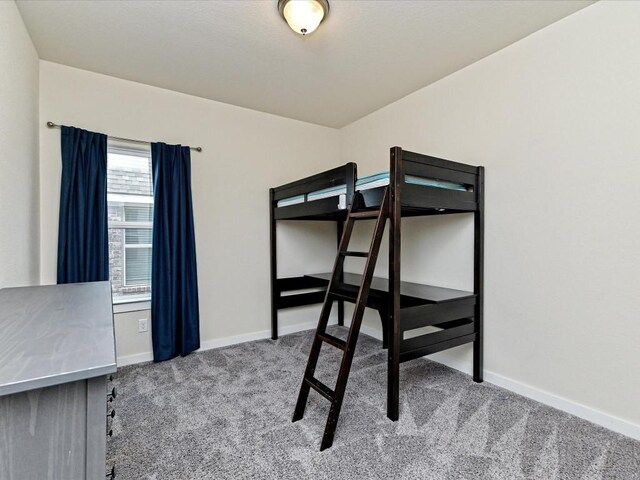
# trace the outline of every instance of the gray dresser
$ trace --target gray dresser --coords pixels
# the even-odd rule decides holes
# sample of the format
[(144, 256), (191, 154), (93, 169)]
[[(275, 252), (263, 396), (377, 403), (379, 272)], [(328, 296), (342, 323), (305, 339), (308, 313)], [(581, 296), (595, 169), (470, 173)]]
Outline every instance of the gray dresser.
[(1, 289), (0, 294), (0, 480), (61, 480), (104, 479), (106, 472), (105, 458), (108, 407), (107, 376), (116, 371), (116, 362), (110, 282), (89, 283)]

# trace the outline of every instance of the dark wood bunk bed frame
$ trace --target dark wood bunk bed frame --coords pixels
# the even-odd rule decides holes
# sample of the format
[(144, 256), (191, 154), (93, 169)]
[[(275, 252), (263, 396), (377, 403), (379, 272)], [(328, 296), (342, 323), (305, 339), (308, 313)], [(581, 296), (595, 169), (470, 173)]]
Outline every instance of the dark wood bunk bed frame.
[[(399, 417), (399, 364), (403, 362), (468, 343), (473, 342), (473, 381), (482, 383), (483, 367), (483, 271), (484, 237), (484, 168), (406, 151), (394, 146), (390, 153), (390, 185), (356, 192), (357, 166), (351, 163), (270, 190), (272, 331), (272, 339), (278, 338), (278, 310), (287, 308), (333, 301), (327, 290), (332, 274), (328, 273), (285, 278), (277, 278), (276, 229), (277, 220), (319, 220), (336, 222), (339, 246), (347, 216), (357, 217), (359, 211), (382, 210), (381, 204), (388, 205), (377, 222), (390, 220), (388, 279), (373, 278), (368, 293), (364, 298), (367, 307), (377, 310), (381, 318), (383, 334), (383, 347), (388, 349), (387, 417), (394, 421)], [(474, 291), (470, 292), (401, 281), (401, 217), (445, 214), (474, 213)], [(307, 374), (315, 369), (320, 342), (316, 338), (317, 348), (313, 365), (310, 358), (293, 421), (302, 418), (310, 385), (329, 400), (335, 392), (314, 379), (306, 387)], [(307, 202), (308, 194), (322, 189), (346, 184), (346, 209), (339, 209), (336, 196)], [(405, 175), (448, 181), (466, 185), (466, 192), (405, 182)], [(342, 400), (340, 397), (335, 413), (332, 405), (321, 449), (331, 446)], [(340, 285), (356, 291), (362, 279), (361, 275), (339, 271)], [(404, 339), (405, 332), (428, 326), (438, 327), (437, 331)], [(292, 205), (277, 207), (278, 200), (304, 194), (304, 202)], [(344, 296), (336, 298), (339, 326), (344, 324)], [(335, 338), (325, 334), (321, 339), (340, 348)], [(285, 295), (281, 293), (314, 288), (319, 291)], [(346, 351), (345, 341), (338, 341)], [(382, 198), (387, 190), (389, 199)], [(372, 214), (361, 218), (375, 218)], [(343, 394), (347, 379), (341, 389)]]

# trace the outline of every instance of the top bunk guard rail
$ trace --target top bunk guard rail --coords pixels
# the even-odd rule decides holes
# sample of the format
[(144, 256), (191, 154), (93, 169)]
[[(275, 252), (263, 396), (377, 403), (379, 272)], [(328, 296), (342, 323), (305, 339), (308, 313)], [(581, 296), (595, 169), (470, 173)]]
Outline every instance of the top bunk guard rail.
[(477, 167), (457, 163), (433, 157), (403, 151), (403, 174), (446, 181), (457, 183), (465, 185), (468, 191), (474, 191), (477, 178)]
[[(271, 209), (273, 220), (343, 220), (346, 210), (352, 203), (357, 175), (357, 167), (355, 163), (349, 162), (342, 166), (329, 170), (274, 188), (270, 189)], [(308, 201), (309, 194), (333, 187), (345, 187), (345, 205), (340, 209), (339, 200), (340, 194)], [(304, 201), (278, 207), (277, 201), (303, 195)]]
[(346, 202), (348, 207), (353, 197), (355, 182), (357, 178), (357, 167), (355, 163), (350, 162), (342, 166), (313, 175), (281, 186), (273, 188), (273, 201), (276, 202), (280, 200), (300, 195), (305, 195), (322, 189), (345, 185), (346, 187)]
[[(431, 156), (403, 150), (402, 157), (405, 168), (405, 174), (427, 177), (431, 176), (428, 172), (420, 169), (426, 166), (445, 169), (469, 174), (473, 176), (477, 174), (477, 167), (470, 165), (443, 159)], [(453, 178), (452, 181), (458, 181)]]
[[(477, 194), (477, 186), (480, 168), (473, 166), (418, 153), (397, 149), (402, 152), (402, 160), (391, 167), (396, 168), (402, 182), (401, 202), (404, 215), (420, 214), (419, 209), (434, 209), (439, 212), (448, 210), (452, 212), (474, 211), (478, 209)], [(413, 184), (406, 181), (406, 175), (433, 179), (461, 184), (465, 187), (467, 191), (448, 190)]]
[[(482, 167), (479, 167), (403, 150), (396, 146), (392, 150), (398, 152), (390, 164), (390, 178), (399, 178), (398, 185), (393, 187), (398, 189), (401, 207), (401, 216), (412, 216), (435, 215), (478, 211), (478, 185), (480, 181)], [(361, 191), (364, 208), (375, 208), (380, 202), (383, 188), (375, 188)], [(407, 181), (408, 176), (447, 182), (464, 186), (465, 190), (450, 189), (427, 185), (423, 185), (413, 181)]]

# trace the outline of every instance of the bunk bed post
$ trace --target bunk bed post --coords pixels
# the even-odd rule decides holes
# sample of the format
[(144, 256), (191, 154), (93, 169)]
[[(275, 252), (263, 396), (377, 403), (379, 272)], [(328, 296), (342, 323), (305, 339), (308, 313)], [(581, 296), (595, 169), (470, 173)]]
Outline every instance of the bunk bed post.
[(387, 400), (387, 417), (393, 421), (399, 420), (399, 377), (400, 343), (399, 333), (400, 311), (400, 271), (401, 249), (401, 216), (400, 187), (403, 180), (402, 165), (402, 149), (398, 147), (392, 147), (390, 153), (390, 179), (389, 186), (391, 198), (389, 215), (390, 221), (389, 246), (389, 286), (388, 309), (388, 377)]
[(270, 208), (270, 275), (271, 297), (271, 336), (272, 340), (278, 340), (278, 316), (277, 301), (278, 297), (277, 286), (277, 256), (276, 233), (276, 222), (274, 212), (275, 206), (274, 194), (275, 192), (274, 188), (270, 188), (269, 192), (270, 198), (269, 204)]
[[(355, 186), (357, 179), (357, 165), (352, 162), (345, 165), (345, 184), (346, 188), (345, 195), (345, 203), (346, 211), (348, 211), (352, 204), (355, 192)], [(344, 229), (345, 218), (339, 218), (337, 221), (337, 245), (339, 249)], [(338, 326), (344, 326), (344, 301), (338, 299), (337, 303), (338, 309)], [(344, 283), (344, 274), (345, 273), (341, 272), (339, 281)]]
[[(344, 326), (344, 301), (338, 299), (337, 303), (338, 309), (338, 326)], [(337, 247), (339, 248), (344, 228), (343, 220), (338, 218), (337, 225)], [(344, 281), (344, 274), (341, 272), (339, 280), (342, 284)]]
[[(347, 212), (354, 200), (356, 181), (357, 183), (357, 164), (351, 162), (346, 165), (345, 177), (346, 191), (345, 197), (346, 209)], [(344, 221), (346, 218), (341, 219)]]
[(484, 167), (480, 166), (478, 170), (476, 187), (477, 205), (477, 209), (474, 214), (474, 293), (476, 296), (475, 315), (476, 331), (476, 339), (473, 343), (473, 381), (478, 382), (483, 382), (483, 295), (484, 257)]

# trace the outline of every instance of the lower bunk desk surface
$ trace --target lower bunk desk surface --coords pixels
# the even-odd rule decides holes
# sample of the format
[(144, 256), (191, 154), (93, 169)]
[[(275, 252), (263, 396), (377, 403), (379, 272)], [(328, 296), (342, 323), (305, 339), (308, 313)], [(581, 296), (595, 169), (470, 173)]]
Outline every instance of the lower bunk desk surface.
[[(451, 348), (476, 340), (479, 329), (474, 317), (476, 297), (473, 292), (407, 282), (401, 282), (401, 313), (399, 325), (399, 333), (400, 361), (403, 362)], [(389, 317), (387, 309), (388, 295), (388, 279), (374, 277), (372, 284), (367, 306), (378, 310), (381, 316), (384, 340), (388, 339), (389, 325)], [(340, 300), (354, 302), (362, 278), (360, 274), (344, 273), (343, 281), (336, 291)], [(309, 274), (305, 277), (328, 282), (332, 273)]]

